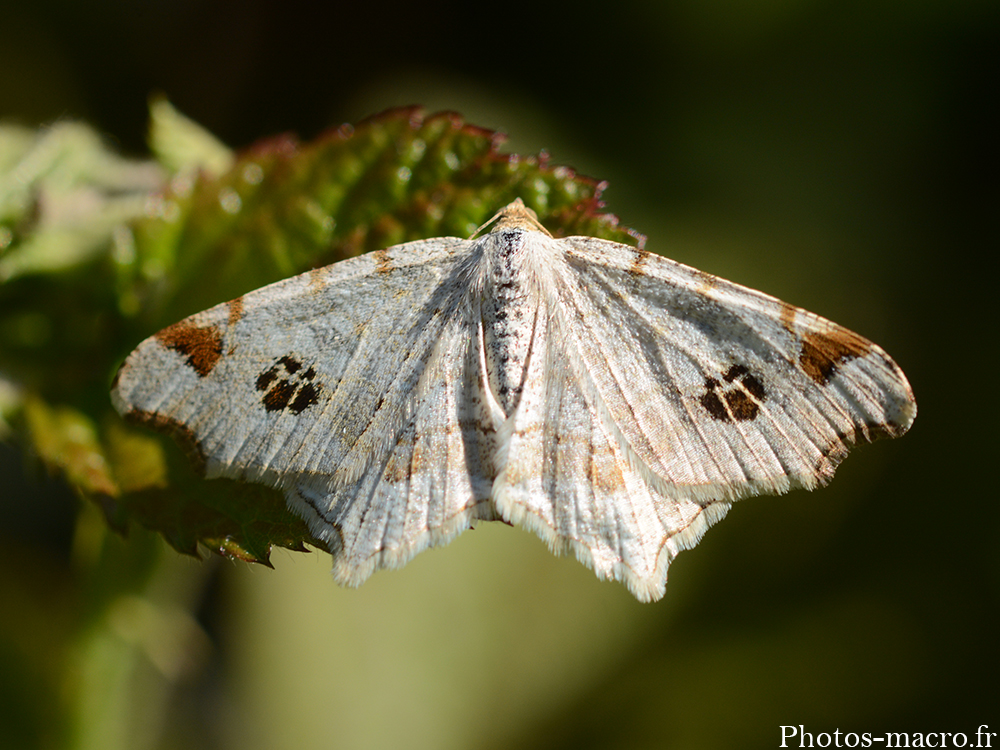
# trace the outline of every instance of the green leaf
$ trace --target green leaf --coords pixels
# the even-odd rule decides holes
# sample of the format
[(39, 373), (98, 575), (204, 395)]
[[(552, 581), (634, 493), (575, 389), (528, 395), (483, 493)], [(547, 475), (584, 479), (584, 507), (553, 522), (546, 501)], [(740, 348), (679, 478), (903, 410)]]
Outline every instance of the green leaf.
[(71, 484), (84, 493), (91, 496), (117, 496), (120, 490), (112, 475), (92, 420), (77, 410), (66, 406), (52, 407), (36, 397), (27, 398), (24, 410), (24, 417), (30, 442), (37, 454), (51, 470), (61, 472)]
[(212, 175), (218, 175), (231, 169), (234, 159), (233, 151), (205, 129), (179, 112), (163, 96), (154, 96), (150, 102), (149, 146), (161, 165), (173, 173), (201, 169)]
[(127, 160), (110, 151), (92, 129), (79, 123), (63, 122), (35, 132), (17, 126), (0, 126), (0, 283), (20, 276), (62, 272), (79, 267), (92, 260), (112, 244), (114, 230), (142, 213), (147, 196), (161, 185), (164, 174), (155, 163)]
[(352, 128), (344, 126), (303, 145), (289, 135), (266, 139), (241, 153), (225, 174), (178, 175), (135, 227), (135, 259), (121, 268), (124, 294), (142, 299), (145, 330), (160, 328), (197, 311), (305, 270), (400, 242), (436, 236), (469, 236), (498, 209), (518, 196), (538, 212), (543, 223), (556, 234), (586, 234), (635, 244), (638, 237), (618, 227), (615, 217), (600, 213), (602, 183), (576, 175), (570, 168), (549, 166), (547, 157), (522, 157), (498, 153), (502, 138), (496, 133), (465, 124), (459, 116), (447, 112), (427, 117), (417, 108), (388, 111)]

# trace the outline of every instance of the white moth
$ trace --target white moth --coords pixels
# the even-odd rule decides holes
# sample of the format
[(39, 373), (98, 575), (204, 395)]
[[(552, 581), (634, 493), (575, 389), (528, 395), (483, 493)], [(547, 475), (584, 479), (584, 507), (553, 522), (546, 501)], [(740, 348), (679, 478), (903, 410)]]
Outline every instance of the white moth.
[(496, 214), (490, 231), (475, 239), (439, 238), (398, 245), (281, 281), (181, 321), (141, 343), (121, 367), (111, 395), (120, 414), (172, 434), (187, 444), (207, 477), (227, 477), (276, 486), (334, 557), (333, 575), (340, 584), (358, 586), (378, 568), (401, 566), (426, 547), (444, 544), (481, 519), (527, 526), (559, 553), (571, 550), (601, 578), (617, 579), (643, 602), (663, 597), (670, 561), (697, 541), (741, 497), (825, 485), (853, 443), (904, 434), (915, 418), (916, 405), (905, 375), (881, 348), (842, 327), (771, 297), (624, 244), (587, 237), (553, 238), (519, 199)]

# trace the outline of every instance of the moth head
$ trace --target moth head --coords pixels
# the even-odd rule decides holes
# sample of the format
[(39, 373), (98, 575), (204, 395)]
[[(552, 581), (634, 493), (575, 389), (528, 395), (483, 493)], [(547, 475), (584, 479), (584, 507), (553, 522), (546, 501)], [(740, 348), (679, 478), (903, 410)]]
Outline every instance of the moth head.
[(550, 237), (551, 233), (539, 222), (537, 214), (525, 205), (519, 197), (502, 209), (489, 220), (477, 229), (470, 239), (475, 237), (489, 227), (491, 233), (516, 228), (540, 232)]

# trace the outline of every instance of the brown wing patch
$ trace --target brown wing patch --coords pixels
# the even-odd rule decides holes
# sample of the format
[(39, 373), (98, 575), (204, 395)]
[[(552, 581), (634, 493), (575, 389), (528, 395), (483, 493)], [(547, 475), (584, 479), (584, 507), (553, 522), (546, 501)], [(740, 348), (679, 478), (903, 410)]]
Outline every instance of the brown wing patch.
[(592, 445), (593, 454), (590, 466), (590, 480), (597, 491), (608, 494), (614, 494), (626, 491), (625, 479), (615, 453), (609, 445)]
[(201, 377), (206, 377), (214, 368), (222, 354), (222, 336), (216, 326), (200, 327), (188, 321), (181, 321), (158, 332), (155, 337), (162, 345), (185, 356), (188, 364)]
[(899, 437), (907, 431), (907, 428), (901, 426), (890, 422), (885, 423), (869, 422), (855, 426), (855, 429), (848, 433), (838, 434), (838, 436), (842, 441), (850, 443), (859, 443), (863, 441), (871, 443), (878, 439)]
[(238, 322), (244, 316), (244, 303), (242, 295), (228, 303), (229, 310), (228, 325), (231, 326)]
[(309, 292), (316, 293), (326, 287), (324, 282), (326, 267), (312, 268), (309, 272)]
[(799, 308), (782, 301), (781, 306), (780, 320), (784, 329), (790, 333), (795, 334), (794, 327), (794, 321)]
[(855, 358), (865, 356), (871, 349), (871, 343), (854, 333), (845, 329), (838, 328), (828, 333), (807, 333), (803, 339), (799, 362), (804, 372), (821, 386), (827, 384), (840, 364)]
[(628, 271), (629, 275), (640, 276), (645, 276), (645, 267), (648, 261), (649, 253), (645, 251), (634, 249), (633, 252), (633, 259)]
[(697, 293), (701, 295), (710, 296), (712, 291), (718, 284), (719, 278), (709, 273), (694, 269), (694, 275), (698, 280)]
[(376, 273), (383, 274), (387, 274), (394, 269), (393, 260), (386, 249), (381, 249), (373, 253), (373, 256), (377, 262)]

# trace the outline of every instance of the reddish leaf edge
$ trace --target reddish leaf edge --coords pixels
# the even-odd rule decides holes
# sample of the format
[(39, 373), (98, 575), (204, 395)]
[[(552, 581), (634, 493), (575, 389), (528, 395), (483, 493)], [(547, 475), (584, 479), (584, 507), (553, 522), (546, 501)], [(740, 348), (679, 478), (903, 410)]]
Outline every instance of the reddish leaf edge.
[(592, 194), (575, 205), (572, 210), (577, 216), (595, 220), (614, 228), (619, 228), (635, 240), (639, 249), (645, 249), (646, 235), (632, 228), (623, 226), (617, 214), (602, 210), (607, 206), (602, 197), (610, 182), (580, 173), (573, 167), (551, 162), (551, 157), (547, 150), (527, 155), (502, 152), (501, 147), (507, 140), (506, 133), (467, 122), (462, 114), (452, 110), (443, 110), (429, 114), (423, 105), (406, 105), (387, 109), (359, 120), (356, 124), (345, 123), (322, 130), (314, 139), (303, 141), (296, 133), (288, 132), (266, 137), (236, 151), (236, 162), (275, 154), (288, 159), (295, 156), (304, 148), (319, 149), (331, 141), (347, 141), (368, 128), (405, 120), (412, 131), (439, 121), (448, 121), (452, 129), (473, 137), (487, 138), (491, 143), (486, 159), (497, 164), (505, 163), (514, 164), (523, 161), (537, 164), (539, 169), (565, 179), (577, 181), (591, 188)]

